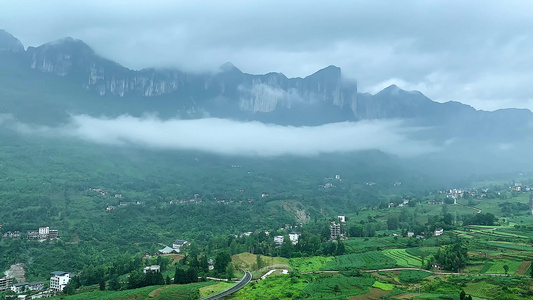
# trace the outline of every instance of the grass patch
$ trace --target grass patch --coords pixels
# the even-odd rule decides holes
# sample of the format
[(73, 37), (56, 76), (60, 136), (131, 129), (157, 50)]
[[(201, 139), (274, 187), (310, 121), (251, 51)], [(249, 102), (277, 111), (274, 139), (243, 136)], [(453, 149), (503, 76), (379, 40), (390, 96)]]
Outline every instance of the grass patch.
[(372, 286), (373, 287), (378, 288), (385, 291), (392, 291), (394, 289), (395, 285), (391, 284), (382, 283), (378, 281), (375, 281)]
[(485, 281), (477, 281), (479, 282), (475, 282), (467, 283), (468, 284), (464, 288), (465, 293), (476, 297), (487, 299), (493, 299), (496, 294), (497, 294), (499, 287), (493, 284), (489, 283)]
[(350, 254), (346, 255), (338, 256), (333, 260), (328, 262), (322, 269), (325, 270), (335, 270), (358, 269), (371, 269), (390, 268), (396, 266), (396, 261), (393, 259), (385, 255), (380, 251), (372, 251), (367, 253), (355, 254)]
[(488, 264), (487, 262), (479, 272), (482, 274), (486, 273), (492, 266), (494, 264), (492, 263), (489, 262)]
[(329, 274), (326, 276), (316, 278), (302, 290), (306, 295), (312, 299), (330, 299), (335, 298), (346, 299), (346, 297), (361, 295), (370, 292), (369, 287), (371, 287), (375, 280), (370, 277), (347, 277), (340, 275), (333, 275)]
[(421, 258), (418, 257), (407, 253), (405, 249), (391, 249), (387, 250), (384, 250), (383, 253), (388, 256), (395, 260), (397, 265), (399, 266), (412, 267), (422, 267), (422, 263)]
[(505, 274), (503, 266), (505, 265), (509, 266), (508, 274), (512, 274), (516, 272), (522, 262), (522, 261), (511, 260), (507, 259), (500, 259), (492, 264), (492, 266), (484, 273), (491, 274)]
[(289, 264), (292, 269), (301, 273), (317, 271), (319, 270), (330, 261), (334, 259), (333, 257), (329, 257), (315, 256), (316, 257), (311, 257), (293, 258), (289, 260)]
[[(243, 267), (248, 269), (252, 269), (252, 266), (256, 265), (257, 259), (257, 255), (246, 252), (238, 254), (232, 256), (232, 263), (237, 267)], [(286, 258), (279, 257), (261, 256), (265, 268), (266, 267), (279, 266), (279, 267), (283, 266), (288, 267), (289, 265), (289, 260)]]
[(416, 283), (431, 275), (430, 273), (424, 271), (418, 270), (402, 270), (400, 276), (399, 275), (399, 280), (404, 283)]
[(526, 274), (529, 269), (530, 269), (531, 265), (531, 261), (523, 261), (514, 273), (514, 275), (522, 275)]
[(232, 295), (233, 299), (241, 300), (252, 299), (285, 299), (302, 298), (306, 295), (301, 292), (303, 288), (309, 284), (306, 280), (311, 280), (311, 277), (302, 276), (301, 278), (285, 276), (270, 276), (265, 279), (256, 282), (252, 282), (236, 293)]
[(231, 283), (225, 282), (221, 282), (214, 284), (200, 288), (199, 293), (200, 291), (200, 297), (205, 298), (214, 294), (216, 294), (232, 287), (232, 286), (236, 284), (232, 282)]

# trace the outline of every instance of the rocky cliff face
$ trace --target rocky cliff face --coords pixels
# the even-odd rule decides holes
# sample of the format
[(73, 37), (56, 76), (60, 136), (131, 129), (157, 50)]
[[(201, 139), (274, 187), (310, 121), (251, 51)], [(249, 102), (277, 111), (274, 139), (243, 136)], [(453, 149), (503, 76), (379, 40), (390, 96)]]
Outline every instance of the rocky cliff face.
[[(11, 72), (20, 68), (38, 77), (44, 73), (56, 75), (60, 80), (68, 80), (70, 84), (89, 91), (98, 96), (123, 98), (125, 105), (144, 98), (142, 110), (158, 112), (167, 111), (169, 115), (182, 114), (187, 117), (207, 115), (290, 125), (316, 125), (334, 122), (376, 119), (405, 119), (416, 120), (416, 125), (429, 126), (437, 125), (445, 128), (438, 133), (444, 136), (478, 135), (489, 137), (493, 132), (512, 139), (525, 135), (533, 123), (532, 113), (528, 111), (510, 110), (495, 112), (480, 112), (468, 106), (455, 102), (437, 104), (419, 92), (407, 92), (393, 85), (374, 95), (358, 93), (356, 82), (346, 80), (338, 67), (330, 66), (304, 78), (288, 78), (279, 72), (257, 75), (243, 73), (230, 63), (223, 64), (218, 72), (201, 74), (184, 72), (173, 69), (164, 70), (148, 69), (134, 71), (99, 56), (84, 42), (70, 38), (63, 39), (36, 47), (29, 47), (26, 52), (20, 41), (5, 31), (0, 30), (0, 65), (10, 66), (0, 68), (0, 72)], [(484, 135), (479, 134), (478, 128), (484, 128)], [(50, 76), (43, 76), (41, 80), (49, 80)], [(123, 111), (128, 112), (127, 106)]]
[(222, 65), (219, 73), (209, 74), (197, 74), (185, 73), (178, 70), (164, 70), (146, 69), (138, 71), (130, 70), (118, 64), (100, 57), (84, 42), (70, 38), (66, 38), (37, 47), (29, 47), (26, 54), (29, 58), (30, 67), (41, 72), (50, 73), (77, 81), (83, 89), (92, 91), (101, 96), (112, 95), (123, 97), (133, 96), (154, 97), (169, 95), (178, 98), (189, 98), (199, 102), (208, 102), (210, 98), (225, 97), (234, 101), (235, 109), (253, 113), (270, 113), (280, 109), (289, 110), (302, 105), (329, 106), (344, 109), (354, 106), (357, 98), (357, 87), (355, 83), (345, 84), (342, 78), (340, 68), (332, 65), (305, 78), (288, 78), (278, 72), (261, 75), (245, 74), (229, 63)]
[(9, 33), (7, 31), (0, 29), (0, 52), (4, 51), (17, 52), (24, 52), (24, 48), (23, 44), (19, 40)]

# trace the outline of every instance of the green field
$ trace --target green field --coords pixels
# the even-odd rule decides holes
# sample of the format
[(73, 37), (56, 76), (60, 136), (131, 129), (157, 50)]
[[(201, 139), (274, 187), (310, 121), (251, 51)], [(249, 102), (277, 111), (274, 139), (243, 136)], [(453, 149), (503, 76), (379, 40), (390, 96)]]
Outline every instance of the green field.
[(335, 270), (358, 269), (371, 269), (390, 268), (396, 266), (396, 260), (383, 254), (381, 251), (372, 251), (367, 253), (357, 254), (349, 254), (335, 257), (335, 259), (325, 264), (322, 268), (322, 270)]
[(519, 261), (507, 259), (502, 259), (495, 261), (485, 273), (488, 274), (505, 274), (503, 266), (506, 265), (509, 267), (508, 274), (514, 274), (519, 267), (522, 263), (522, 261)]
[(408, 283), (410, 284), (419, 282), (425, 278), (431, 275), (431, 273), (419, 270), (404, 270), (400, 272), (399, 280), (403, 283)]
[[(372, 286), (375, 280), (370, 277), (347, 277), (340, 275), (334, 275), (315, 279), (311, 283), (304, 288), (303, 291), (310, 299), (346, 299), (346, 297), (360, 295), (369, 292), (369, 287)], [(337, 292), (336, 291), (335, 285), (338, 287)]]
[(422, 262), (421, 258), (408, 253), (407, 253), (405, 249), (391, 249), (387, 250), (384, 250), (383, 253), (384, 254), (395, 260), (397, 265), (399, 266), (410, 267), (422, 267)]
[(372, 286), (380, 289), (386, 291), (390, 291), (394, 289), (395, 285), (391, 284), (382, 283), (378, 281), (375, 281)]
[(493, 299), (494, 295), (495, 295), (497, 290), (499, 290), (499, 287), (493, 284), (489, 283), (485, 281), (477, 281), (479, 282), (474, 282), (468, 283), (464, 289), (465, 293), (470, 294), (470, 295), (484, 299)]
[(289, 260), (289, 264), (292, 269), (296, 271), (301, 273), (317, 271), (321, 269), (326, 264), (334, 259), (334, 257), (314, 256), (316, 257), (311, 257), (293, 258)]
[(272, 275), (263, 280), (252, 282), (236, 293), (232, 299), (246, 300), (247, 299), (292, 299), (298, 297), (303, 297), (302, 289), (309, 284), (307, 282), (313, 279), (310, 277), (304, 277), (298, 278), (285, 275)]
[[(197, 283), (181, 285), (157, 286), (150, 286), (142, 288), (122, 291), (102, 291), (96, 290), (75, 295), (69, 296), (68, 299), (77, 300), (130, 300), (153, 299), (165, 300), (178, 299), (198, 299), (199, 295), (199, 289), (205, 286), (215, 284), (212, 282), (203, 282), (201, 283)], [(49, 299), (63, 299), (65, 296), (56, 296)]]

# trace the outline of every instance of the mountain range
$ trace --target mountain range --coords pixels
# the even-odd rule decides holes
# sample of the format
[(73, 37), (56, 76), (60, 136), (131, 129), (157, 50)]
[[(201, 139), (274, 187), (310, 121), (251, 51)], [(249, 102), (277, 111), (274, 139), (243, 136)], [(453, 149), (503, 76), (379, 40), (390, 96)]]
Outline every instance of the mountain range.
[(356, 81), (344, 79), (340, 67), (329, 66), (303, 78), (288, 78), (280, 72), (257, 75), (244, 73), (230, 63), (223, 64), (217, 72), (203, 73), (189, 73), (174, 69), (154, 69), (131, 70), (111, 60), (100, 56), (81, 40), (67, 38), (25, 49), (19, 39), (0, 29), (0, 114), (9, 114), (24, 123), (49, 124), (66, 122), (71, 114), (113, 117), (125, 114), (137, 116), (147, 113), (155, 113), (161, 118), (192, 118), (213, 117), (296, 126), (316, 126), (335, 122), (400, 119), (408, 126), (423, 129), (410, 132), (411, 138), (426, 140), (447, 148), (446, 161), (462, 164), (478, 161), (477, 165), (484, 165), (488, 159), (501, 165), (509, 165), (501, 151), (493, 149), (504, 149), (506, 158), (511, 157), (515, 165), (520, 166), (532, 145), (531, 133), (533, 114), (527, 109), (503, 109), (491, 112), (477, 110), (467, 105), (452, 101), (444, 103), (435, 102), (418, 91), (405, 91), (392, 84), (377, 94), (359, 93)]

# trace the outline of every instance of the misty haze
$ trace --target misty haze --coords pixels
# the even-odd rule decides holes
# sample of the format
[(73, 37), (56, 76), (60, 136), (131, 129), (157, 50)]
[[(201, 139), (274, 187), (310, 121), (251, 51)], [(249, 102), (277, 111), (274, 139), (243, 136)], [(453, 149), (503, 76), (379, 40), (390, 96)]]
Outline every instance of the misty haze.
[(381, 3), (373, 1), (247, 1), (77, 2), (59, 0), (32, 2), (24, 0), (0, 2), (0, 265), (4, 273), (0, 279), (0, 299), (396, 299), (533, 299), (533, 186), (532, 165), (533, 133), (531, 4), (522, 0), (491, 4), (484, 1), (421, 1)]

